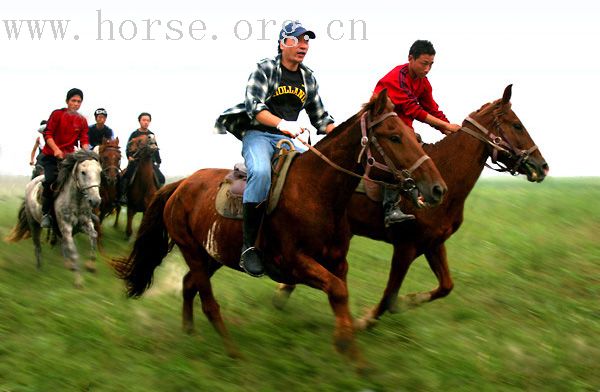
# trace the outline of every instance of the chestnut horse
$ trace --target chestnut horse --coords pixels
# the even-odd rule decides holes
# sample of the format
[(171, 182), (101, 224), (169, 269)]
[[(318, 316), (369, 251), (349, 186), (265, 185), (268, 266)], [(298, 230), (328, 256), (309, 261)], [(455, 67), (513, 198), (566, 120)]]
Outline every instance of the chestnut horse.
[[(354, 340), (354, 328), (349, 310), (346, 277), (348, 267), (346, 258), (351, 234), (346, 215), (346, 207), (365, 169), (364, 162), (385, 159), (387, 167), (377, 162), (375, 166), (389, 170), (393, 175), (376, 167), (371, 172), (372, 177), (395, 182), (413, 181), (427, 203), (434, 205), (441, 201), (446, 190), (445, 183), (408, 128), (404, 126), (393, 111), (393, 106), (385, 90), (370, 101), (360, 112), (339, 126), (315, 146), (325, 159), (312, 150), (301, 155), (292, 164), (278, 206), (263, 221), (259, 245), (263, 251), (269, 275), (278, 281), (292, 284), (301, 283), (324, 291), (328, 296), (336, 321), (334, 337), (335, 347), (361, 367), (362, 361)], [(242, 221), (221, 217), (215, 209), (215, 198), (220, 184), (229, 170), (223, 169), (204, 169), (177, 183), (170, 184), (159, 190), (145, 214), (129, 259), (115, 260), (115, 266), (121, 278), (126, 280), (129, 297), (141, 296), (151, 283), (153, 272), (169, 251), (169, 238), (178, 245), (190, 269), (183, 279), (183, 328), (189, 331), (193, 329), (193, 300), (199, 292), (204, 313), (223, 339), (227, 352), (231, 355), (238, 354), (221, 317), (219, 307), (213, 295), (210, 278), (223, 264), (238, 271), (242, 238)], [(414, 178), (404, 179), (411, 171)], [(403, 171), (396, 168), (411, 168)]]
[(138, 212), (143, 212), (147, 209), (154, 194), (159, 189), (155, 181), (153, 162), (152, 158), (154, 154), (158, 149), (155, 139), (152, 135), (141, 135), (130, 140), (127, 147), (130, 153), (137, 165), (137, 168), (133, 180), (127, 189), (127, 216), (126, 237), (130, 239), (132, 232), (132, 223), (134, 215)]
[[(363, 194), (355, 193), (347, 207), (352, 233), (392, 244), (394, 249), (389, 278), (382, 298), (377, 306), (366, 314), (357, 325), (361, 328), (369, 327), (387, 311), (395, 312), (399, 309), (398, 292), (411, 263), (423, 253), (438, 280), (438, 287), (428, 292), (412, 293), (399, 297), (404, 307), (415, 306), (447, 296), (454, 286), (448, 267), (445, 241), (458, 230), (462, 222), (465, 201), (480, 175), (488, 158), (492, 157), (493, 163), (500, 162), (505, 166), (500, 171), (525, 174), (530, 182), (542, 182), (548, 171), (548, 165), (520, 120), (512, 110), (510, 101), (512, 84), (505, 89), (502, 99), (484, 105), (464, 120), (462, 131), (452, 135), (433, 145), (425, 145), (424, 149), (434, 161), (447, 184), (449, 191), (444, 200), (439, 206), (426, 210), (416, 211), (404, 201), (403, 210), (416, 215), (417, 220), (393, 226), (389, 231), (383, 226), (383, 209), (381, 203), (375, 202)], [(294, 285), (279, 285), (273, 303), (279, 308), (283, 307), (294, 289)]]
[(116, 215), (114, 227), (117, 227), (120, 210), (120, 206), (118, 202), (118, 184), (120, 173), (121, 154), (118, 137), (113, 140), (103, 138), (102, 142), (98, 147), (98, 152), (102, 169), (100, 192), (102, 200), (98, 217), (101, 224), (105, 217), (116, 211)]

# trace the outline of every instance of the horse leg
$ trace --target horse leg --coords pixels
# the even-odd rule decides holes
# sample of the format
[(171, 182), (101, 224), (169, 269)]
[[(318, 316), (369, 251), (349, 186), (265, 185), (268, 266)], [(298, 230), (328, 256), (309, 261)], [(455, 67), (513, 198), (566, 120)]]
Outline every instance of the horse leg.
[(34, 245), (34, 251), (36, 262), (36, 267), (38, 270), (41, 269), (41, 234), (42, 230), (38, 222), (32, 217), (27, 213), (27, 219), (31, 234)]
[(238, 350), (235, 346), (223, 321), (220, 311), (220, 307), (214, 296), (210, 279), (213, 274), (221, 265), (210, 258), (204, 249), (194, 248), (179, 247), (190, 269), (184, 278), (183, 283), (183, 329), (189, 332), (193, 330), (193, 303), (196, 293), (199, 293), (201, 299), (203, 312), (216, 331), (222, 338), (227, 354), (232, 357), (239, 357), (240, 355)]
[(428, 300), (422, 302), (432, 301), (446, 296), (453, 290), (453, 283), (448, 266), (447, 255), (445, 244), (442, 243), (437, 247), (425, 253), (425, 255), (431, 269), (438, 279), (438, 287), (430, 291)]
[(291, 285), (280, 283), (277, 287), (272, 299), (272, 303), (275, 308), (279, 310), (283, 310), (289, 299), (289, 298), (296, 287), (296, 285)]
[(129, 240), (132, 234), (132, 221), (135, 214), (136, 213), (133, 207), (128, 207), (127, 210), (127, 218), (126, 235), (126, 239)]
[(90, 242), (90, 258), (85, 264), (85, 268), (90, 272), (95, 273), (97, 269), (96, 266), (96, 249), (101, 231), (96, 231), (94, 227), (94, 222), (90, 221), (83, 227), (83, 231), (88, 235)]
[(81, 276), (78, 259), (79, 259), (78, 253), (76, 248), (74, 242), (72, 235), (72, 229), (69, 225), (62, 224), (60, 228), (62, 235), (62, 239), (61, 243), (62, 245), (63, 255), (65, 258), (65, 266), (73, 271), (74, 275), (74, 286), (77, 288), (83, 288), (83, 277)]
[(299, 267), (297, 272), (302, 282), (314, 288), (320, 289), (326, 293), (331, 307), (335, 316), (336, 325), (334, 335), (334, 344), (337, 351), (346, 356), (358, 366), (359, 370), (365, 368), (365, 363), (355, 342), (353, 323), (349, 308), (348, 299), (348, 290), (343, 278), (336, 276), (312, 258), (302, 253), (298, 253), (296, 256)]
[(120, 216), (121, 206), (119, 205), (118, 204), (115, 208), (115, 218), (113, 226), (115, 229), (118, 228), (119, 214)]
[(364, 330), (375, 325), (378, 319), (387, 311), (394, 313), (399, 312), (398, 299), (398, 293), (409, 268), (412, 262), (416, 257), (416, 249), (412, 246), (403, 246), (395, 244), (390, 271), (387, 284), (382, 297), (378, 304), (373, 309), (369, 309), (363, 317), (357, 321), (355, 325), (357, 329)]

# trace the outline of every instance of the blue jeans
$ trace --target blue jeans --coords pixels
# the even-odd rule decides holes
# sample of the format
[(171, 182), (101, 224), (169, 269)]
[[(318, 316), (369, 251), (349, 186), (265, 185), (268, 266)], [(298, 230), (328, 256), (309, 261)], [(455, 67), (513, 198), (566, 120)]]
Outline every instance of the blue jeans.
[(250, 130), (245, 133), (242, 141), (243, 143), (242, 154), (244, 158), (248, 176), (247, 183), (243, 196), (243, 203), (259, 203), (267, 199), (271, 183), (271, 159), (274, 153), (277, 142), (283, 139), (291, 140), (288, 136), (273, 134), (256, 130)]

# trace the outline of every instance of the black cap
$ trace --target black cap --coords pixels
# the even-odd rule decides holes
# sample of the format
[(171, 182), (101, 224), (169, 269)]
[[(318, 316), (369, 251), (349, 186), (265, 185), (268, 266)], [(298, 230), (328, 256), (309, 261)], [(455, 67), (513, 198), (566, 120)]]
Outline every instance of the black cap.
[(95, 119), (98, 115), (102, 115), (107, 116), (107, 112), (106, 109), (102, 108), (99, 108), (95, 110), (94, 115)]
[(302, 25), (299, 21), (292, 21), (283, 27), (279, 34), (279, 42), (285, 37), (299, 37), (303, 35), (307, 35), (310, 39), (314, 39), (316, 37), (314, 32), (306, 29)]

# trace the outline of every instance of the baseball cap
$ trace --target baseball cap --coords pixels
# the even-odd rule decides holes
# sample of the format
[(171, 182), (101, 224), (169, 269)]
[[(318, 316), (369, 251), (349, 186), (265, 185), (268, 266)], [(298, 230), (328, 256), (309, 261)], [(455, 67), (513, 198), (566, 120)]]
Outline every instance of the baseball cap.
[(282, 29), (279, 34), (279, 42), (285, 37), (299, 37), (305, 35), (307, 35), (310, 39), (314, 39), (316, 36), (314, 32), (303, 27), (301, 23), (297, 20), (289, 23), (285, 25)]

